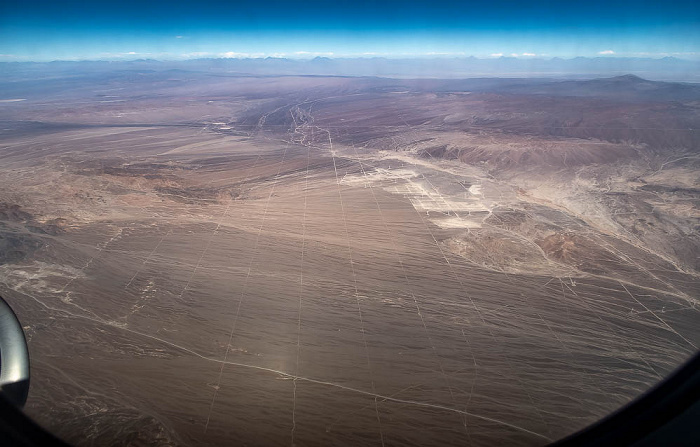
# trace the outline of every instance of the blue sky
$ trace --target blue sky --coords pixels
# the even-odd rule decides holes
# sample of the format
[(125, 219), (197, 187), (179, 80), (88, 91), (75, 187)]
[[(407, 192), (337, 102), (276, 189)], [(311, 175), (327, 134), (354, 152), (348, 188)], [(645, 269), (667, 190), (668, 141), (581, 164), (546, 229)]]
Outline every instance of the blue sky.
[(484, 57), (515, 56), (523, 58), (534, 57), (618, 56), (655, 57), (673, 56), (700, 60), (700, 2), (686, 1), (537, 1), (533, 2), (494, 0), (448, 2), (312, 0), (301, 2), (284, 1), (230, 2), (204, 0), (195, 2), (137, 1), (126, 0), (121, 2), (33, 1), (4, 0), (0, 5), (0, 60), (62, 60), (87, 59), (116, 60), (146, 58), (163, 59), (182, 59), (202, 57), (281, 57), (306, 58), (318, 56), (339, 57), (430, 57), (471, 56)]

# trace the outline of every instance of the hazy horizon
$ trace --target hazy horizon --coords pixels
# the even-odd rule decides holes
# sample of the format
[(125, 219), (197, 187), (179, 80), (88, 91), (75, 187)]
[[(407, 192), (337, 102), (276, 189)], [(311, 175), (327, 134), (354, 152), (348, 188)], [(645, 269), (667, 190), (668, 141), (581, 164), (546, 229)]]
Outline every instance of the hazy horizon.
[(523, 58), (509, 57), (487, 58), (465, 57), (410, 57), (398, 58), (376, 57), (356, 57), (352, 58), (316, 56), (312, 58), (248, 57), (215, 57), (178, 60), (161, 60), (150, 58), (114, 61), (100, 60), (86, 60), (31, 62), (3, 62), (5, 80), (25, 79), (29, 72), (38, 73), (50, 70), (54, 75), (58, 71), (83, 75), (88, 72), (99, 72), (119, 69), (164, 71), (173, 69), (196, 72), (274, 76), (365, 76), (404, 79), (426, 79), (513, 78), (588, 79), (613, 77), (632, 74), (646, 80), (676, 82), (700, 82), (700, 62), (672, 57), (659, 58), (605, 57), (548, 58)]

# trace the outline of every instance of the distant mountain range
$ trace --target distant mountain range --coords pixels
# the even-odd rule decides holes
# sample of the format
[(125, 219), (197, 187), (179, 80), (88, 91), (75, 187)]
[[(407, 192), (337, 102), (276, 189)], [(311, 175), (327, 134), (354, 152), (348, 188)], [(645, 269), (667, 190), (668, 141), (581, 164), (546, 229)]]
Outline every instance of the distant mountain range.
[(481, 59), (473, 57), (459, 58), (408, 59), (370, 58), (330, 58), (318, 57), (313, 59), (258, 58), (240, 59), (228, 58), (175, 61), (140, 60), (128, 61), (58, 61), (46, 63), (20, 62), (0, 63), (1, 72), (8, 75), (48, 70), (58, 72), (66, 70), (75, 71), (77, 67), (82, 73), (119, 70), (178, 70), (214, 73), (264, 76), (275, 75), (372, 76), (394, 78), (471, 78), (488, 77), (589, 79), (633, 74), (645, 79), (663, 81), (700, 82), (700, 61), (689, 60), (667, 57), (659, 59), (645, 58), (604, 57), (590, 58), (580, 57), (569, 59), (554, 58), (550, 59), (505, 57)]
[(700, 101), (700, 84), (675, 82), (653, 81), (641, 78), (635, 75), (628, 75), (582, 80), (562, 80), (542, 78), (514, 78), (510, 79), (486, 78), (435, 80), (396, 80), (398, 85), (402, 85), (411, 90), (443, 92), (465, 91), (487, 93), (526, 95), (538, 95), (554, 97), (577, 97), (600, 98), (631, 102), (660, 102), (677, 101), (681, 102)]

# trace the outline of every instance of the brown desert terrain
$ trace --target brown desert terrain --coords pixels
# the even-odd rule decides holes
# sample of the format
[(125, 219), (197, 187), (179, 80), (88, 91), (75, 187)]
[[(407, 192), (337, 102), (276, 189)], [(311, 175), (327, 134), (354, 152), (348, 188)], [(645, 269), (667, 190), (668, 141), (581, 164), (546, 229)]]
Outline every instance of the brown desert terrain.
[(700, 86), (646, 81), (632, 76), (587, 81), (413, 80), (332, 77), (216, 75), (192, 71), (116, 71), (103, 74), (3, 80), (4, 101), (0, 103), (0, 294), (12, 305), (24, 325), (32, 361), (32, 386), (25, 411), (42, 425), (74, 445), (545, 445), (597, 421), (659, 382), (698, 350), (700, 343)]

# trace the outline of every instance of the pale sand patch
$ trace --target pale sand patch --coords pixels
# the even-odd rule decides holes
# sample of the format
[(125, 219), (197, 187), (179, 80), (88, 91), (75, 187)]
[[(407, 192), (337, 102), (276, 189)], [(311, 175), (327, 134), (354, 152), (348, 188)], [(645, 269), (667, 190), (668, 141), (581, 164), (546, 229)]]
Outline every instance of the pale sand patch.
[(439, 218), (435, 219), (431, 217), (430, 220), (433, 223), (444, 229), (458, 229), (462, 228), (467, 229), (476, 229), (481, 228), (481, 223), (470, 219), (465, 219), (458, 216), (453, 216), (451, 217), (443, 218)]

